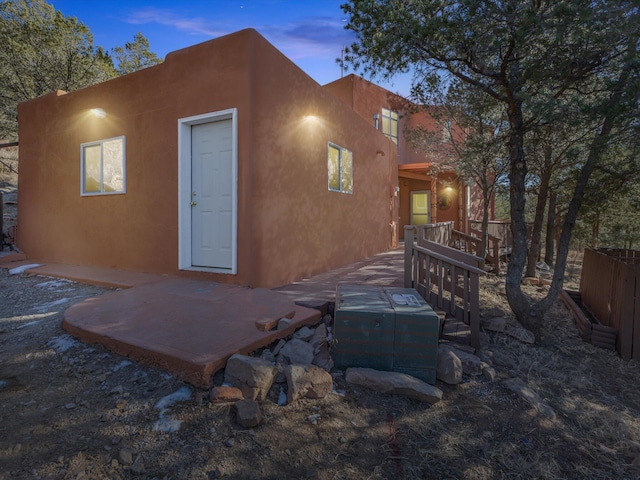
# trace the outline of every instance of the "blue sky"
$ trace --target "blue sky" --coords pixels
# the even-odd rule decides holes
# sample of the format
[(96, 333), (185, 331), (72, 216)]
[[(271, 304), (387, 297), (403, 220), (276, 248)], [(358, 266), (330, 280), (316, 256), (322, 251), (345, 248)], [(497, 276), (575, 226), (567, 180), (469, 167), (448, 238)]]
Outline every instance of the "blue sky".
[[(132, 40), (135, 33), (140, 32), (149, 40), (151, 50), (163, 58), (170, 52), (249, 27), (254, 28), (321, 85), (340, 78), (340, 68), (335, 59), (340, 57), (342, 47), (353, 42), (355, 35), (344, 28), (348, 18), (339, 7), (345, 0), (194, 0), (190, 1), (142, 0), (48, 0), (53, 6), (67, 16), (76, 17), (90, 29), (94, 36), (94, 44), (108, 50)], [(372, 80), (392, 91), (406, 95), (409, 91), (409, 76), (402, 76), (387, 82)]]

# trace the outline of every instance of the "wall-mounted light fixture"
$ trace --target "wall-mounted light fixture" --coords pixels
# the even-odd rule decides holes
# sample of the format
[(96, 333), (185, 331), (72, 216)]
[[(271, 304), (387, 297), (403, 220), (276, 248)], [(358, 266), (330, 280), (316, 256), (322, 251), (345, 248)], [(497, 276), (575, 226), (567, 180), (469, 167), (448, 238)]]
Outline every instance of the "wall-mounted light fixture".
[(91, 108), (91, 113), (96, 117), (101, 119), (106, 117), (106, 112), (101, 108), (93, 108), (92, 110)]
[(377, 113), (373, 115), (374, 123), (375, 128), (378, 129), (379, 127), (379, 114)]
[(445, 178), (438, 178), (438, 182), (441, 186), (443, 188), (452, 190), (454, 186), (456, 181), (455, 179)]

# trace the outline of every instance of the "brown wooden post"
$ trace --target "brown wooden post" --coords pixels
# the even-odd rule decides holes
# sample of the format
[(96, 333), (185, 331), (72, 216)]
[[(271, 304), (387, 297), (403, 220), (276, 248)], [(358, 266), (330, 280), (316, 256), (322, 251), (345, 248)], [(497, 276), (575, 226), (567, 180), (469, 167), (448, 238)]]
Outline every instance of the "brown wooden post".
[(492, 247), (493, 264), (495, 265), (494, 273), (498, 275), (500, 274), (500, 266), (499, 245), (499, 241), (496, 237), (492, 237), (491, 243)]
[(470, 335), (470, 345), (479, 350), (480, 346), (480, 338), (479, 291), (479, 275), (475, 273), (471, 273), (470, 283), (471, 291), (471, 304), (469, 312), (469, 321), (471, 334)]
[(627, 268), (623, 268), (624, 276), (624, 296), (622, 312), (621, 312), (619, 336), (621, 337), (621, 349), (620, 354), (623, 359), (628, 360), (632, 358), (633, 343), (634, 331), (633, 333), (634, 319), (634, 296), (636, 288), (634, 275), (636, 271), (629, 265), (623, 265)]
[(633, 325), (633, 336), (632, 355), (632, 359), (636, 360), (640, 360), (640, 265), (634, 262), (633, 269), (633, 273), (635, 280), (635, 301), (632, 321)]
[(457, 182), (458, 190), (458, 215), (459, 227), (458, 225), (459, 230), (465, 233), (469, 233), (466, 229), (464, 218), (464, 210), (463, 201), (464, 201), (463, 184), (459, 178)]
[(438, 222), (437, 207), (438, 201), (437, 194), (438, 196), (437, 181), (437, 177), (433, 177), (431, 183), (431, 194), (430, 198), (431, 202), (431, 216), (430, 223), (434, 224)]
[(404, 226), (404, 240), (405, 244), (404, 251), (404, 288), (413, 288), (412, 275), (412, 270), (413, 264), (412, 260), (413, 256), (414, 239), (413, 226)]
[(0, 250), (1, 252), (4, 246), (4, 245), (3, 214), (3, 195), (1, 191), (0, 193)]

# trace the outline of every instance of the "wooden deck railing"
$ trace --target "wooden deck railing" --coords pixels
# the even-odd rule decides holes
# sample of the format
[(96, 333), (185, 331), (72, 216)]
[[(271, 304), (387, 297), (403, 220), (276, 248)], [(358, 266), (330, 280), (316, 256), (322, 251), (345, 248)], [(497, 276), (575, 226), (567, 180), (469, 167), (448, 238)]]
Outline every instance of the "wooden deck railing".
[(628, 250), (600, 249), (585, 249), (580, 285), (580, 291), (582, 303), (603, 325), (617, 329), (617, 336), (616, 349), (622, 358), (627, 360), (631, 359), (640, 360), (640, 252)]
[[(494, 273), (499, 274), (500, 272), (500, 246), (502, 239), (493, 235), (488, 232), (487, 237), (486, 255), (485, 259), (488, 264), (491, 265)], [(482, 232), (474, 229), (470, 229), (470, 235), (478, 240), (475, 240), (474, 250), (467, 252), (478, 255), (482, 241), (481, 242)]]
[[(488, 233), (492, 236), (498, 239), (499, 243), (498, 247), (509, 252), (513, 244), (512, 235), (511, 237), (510, 221), (498, 221), (494, 220), (488, 222)], [(469, 222), (471, 230), (482, 231), (482, 221), (472, 220)]]
[(418, 239), (422, 238), (418, 245), (412, 240), (411, 232), (414, 227), (408, 225), (405, 229), (405, 277), (404, 284), (406, 288), (415, 288), (427, 302), (435, 308), (443, 310), (449, 315), (468, 325), (471, 331), (470, 344), (477, 349), (480, 345), (479, 306), (479, 276), (485, 274), (483, 267), (485, 261), (481, 258), (425, 239), (419, 234), (422, 226), (416, 227), (418, 231)]
[(405, 238), (415, 238), (419, 246), (424, 241), (429, 241), (438, 243), (444, 245), (450, 246), (452, 241), (452, 233), (454, 229), (454, 221), (414, 226), (409, 226), (405, 227), (405, 234)]
[[(481, 233), (475, 230), (471, 230), (471, 235), (459, 231), (454, 229), (454, 222), (442, 222), (438, 223), (416, 226), (411, 226), (412, 234), (405, 230), (405, 235), (410, 234), (404, 239), (411, 238), (416, 238), (418, 246), (424, 246), (424, 242), (429, 241), (457, 249), (470, 254), (477, 256), (480, 250), (481, 244)], [(485, 262), (491, 266), (494, 273), (499, 274), (500, 270), (500, 249), (501, 239), (493, 235), (489, 234)], [(481, 268), (485, 268), (483, 264)]]

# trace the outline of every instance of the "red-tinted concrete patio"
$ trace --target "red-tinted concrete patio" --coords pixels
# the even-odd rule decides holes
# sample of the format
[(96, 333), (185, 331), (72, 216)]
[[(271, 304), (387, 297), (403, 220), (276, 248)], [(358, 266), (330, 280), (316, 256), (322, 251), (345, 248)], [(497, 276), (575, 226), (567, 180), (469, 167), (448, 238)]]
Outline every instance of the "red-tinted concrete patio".
[[(290, 334), (302, 325), (313, 325), (320, 321), (322, 311), (295, 304), (295, 302), (321, 307), (334, 300), (337, 283), (356, 283), (402, 286), (403, 250), (395, 250), (272, 291), (264, 289), (250, 289), (206, 281), (101, 268), (51, 264), (29, 269), (27, 273), (66, 278), (85, 283), (102, 285), (122, 289), (75, 304), (65, 312), (64, 328), (78, 338), (91, 343), (99, 343), (116, 352), (165, 369), (191, 384), (204, 388), (209, 386), (213, 374), (224, 367), (228, 358), (235, 353), (247, 354)], [(39, 262), (17, 259), (3, 263), (0, 256), (0, 267), (10, 268)], [(283, 316), (291, 319), (290, 327), (282, 330), (269, 330)]]
[[(64, 328), (78, 338), (91, 343), (99, 343), (114, 351), (141, 361), (165, 368), (189, 383), (202, 387), (209, 387), (213, 374), (224, 367), (228, 358), (235, 353), (247, 354), (293, 332), (299, 326), (320, 322), (320, 312), (296, 305), (286, 297), (264, 289), (250, 289), (209, 282), (174, 278), (114, 292), (76, 304), (65, 312)], [(291, 318), (291, 325), (286, 329), (269, 331), (269, 327), (285, 317)]]

